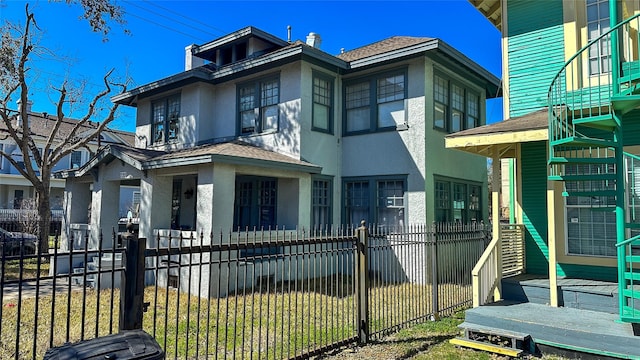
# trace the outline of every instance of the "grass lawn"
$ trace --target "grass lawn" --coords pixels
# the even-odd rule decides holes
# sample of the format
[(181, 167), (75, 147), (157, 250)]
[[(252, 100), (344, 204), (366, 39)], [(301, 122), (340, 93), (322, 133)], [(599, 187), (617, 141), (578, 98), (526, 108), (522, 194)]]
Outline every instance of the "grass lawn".
[[(459, 335), (460, 331), (457, 327), (464, 319), (464, 312), (460, 311), (450, 317), (444, 318), (438, 321), (422, 323), (400, 331), (381, 340), (363, 347), (346, 349), (323, 356), (322, 359), (359, 359), (378, 360), (399, 359), (432, 360), (504, 360), (512, 358), (455, 346), (449, 343), (449, 339)], [(545, 354), (541, 359), (550, 360), (564, 360), (565, 358)]]

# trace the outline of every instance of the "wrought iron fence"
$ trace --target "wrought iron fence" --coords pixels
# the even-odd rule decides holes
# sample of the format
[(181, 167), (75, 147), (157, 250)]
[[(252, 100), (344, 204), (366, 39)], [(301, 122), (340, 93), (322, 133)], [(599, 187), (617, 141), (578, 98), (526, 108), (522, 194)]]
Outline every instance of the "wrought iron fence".
[(154, 336), (169, 358), (213, 358), (274, 359), (307, 358), (341, 346), (363, 343), (410, 325), (451, 313), (472, 303), (470, 271), (490, 239), (483, 224), (461, 225), (440, 225), (414, 226), (398, 229), (338, 227), (321, 231), (288, 231), (284, 229), (222, 233), (159, 231), (154, 239), (127, 238), (124, 247), (119, 247), (115, 231), (111, 237), (91, 239), (87, 233), (82, 239), (57, 240), (48, 256), (29, 254), (21, 247), (11, 254), (2, 246), (0, 277), (0, 359), (41, 358), (47, 348), (81, 340), (91, 339), (127, 329), (141, 328)]

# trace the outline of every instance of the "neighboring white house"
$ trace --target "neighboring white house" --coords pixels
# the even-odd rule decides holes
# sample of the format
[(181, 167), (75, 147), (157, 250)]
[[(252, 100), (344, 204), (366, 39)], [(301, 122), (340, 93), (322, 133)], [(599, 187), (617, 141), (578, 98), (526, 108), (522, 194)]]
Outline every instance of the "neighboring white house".
[(112, 99), (116, 103), (137, 108), (135, 147), (109, 144), (79, 168), (64, 172), (66, 224), (92, 224), (93, 234), (118, 226), (118, 193), (122, 185), (140, 185), (140, 236), (151, 239), (160, 231), (171, 229), (194, 229), (207, 232), (251, 227), (319, 227), (334, 224), (357, 224), (363, 219), (382, 227), (438, 221), (470, 221), (487, 219), (486, 193), (487, 185), (486, 160), (482, 157), (444, 148), (444, 135), (485, 124), (485, 100), (498, 94), (499, 79), (438, 38), (393, 37), (334, 56), (320, 50), (320, 35), (311, 33), (305, 42), (289, 42), (250, 26), (204, 44), (187, 46), (184, 72), (133, 89)]
[[(4, 157), (0, 155), (0, 222), (2, 219), (1, 214), (10, 213), (14, 210), (22, 207), (23, 199), (35, 198), (35, 191), (30, 182), (22, 176), (14, 166)], [(129, 132), (108, 129), (101, 133), (99, 141), (93, 141), (85, 148), (79, 149), (57, 163), (53, 170), (53, 172), (68, 169), (79, 168), (87, 162), (97, 151), (99, 146), (111, 144), (133, 145), (134, 134)], [(45, 113), (31, 112), (31, 103), (28, 108), (28, 119), (31, 135), (40, 149), (44, 148), (54, 122), (55, 116)], [(0, 122), (0, 150), (12, 156), (19, 164), (23, 164), (24, 160), (21, 152), (9, 136), (4, 122)], [(65, 179), (53, 178), (51, 182), (51, 206), (53, 210), (62, 210), (65, 184)], [(77, 124), (78, 120), (66, 118), (61, 123), (58, 134), (66, 134), (71, 128)], [(133, 199), (133, 192), (138, 189), (133, 187), (122, 191), (124, 197), (128, 192), (129, 199)], [(96, 127), (97, 123), (89, 123), (79, 133), (90, 131)], [(15, 120), (18, 124), (23, 120), (18, 115)]]

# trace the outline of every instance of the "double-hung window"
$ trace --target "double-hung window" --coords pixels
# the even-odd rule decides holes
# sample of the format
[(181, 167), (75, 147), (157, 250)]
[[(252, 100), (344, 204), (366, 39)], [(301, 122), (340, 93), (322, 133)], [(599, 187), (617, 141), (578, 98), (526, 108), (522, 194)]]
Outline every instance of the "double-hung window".
[(73, 151), (70, 156), (70, 169), (74, 169), (78, 168), (82, 166), (82, 151)]
[[(587, 42), (597, 38), (602, 34), (610, 29), (609, 8), (609, 0), (586, 0), (586, 7), (587, 31)], [(607, 39), (603, 39), (590, 47), (589, 52), (589, 71), (590, 75), (598, 75), (610, 72), (610, 50), (611, 42)]]
[(474, 183), (463, 180), (443, 178), (435, 178), (435, 191), (434, 195), (435, 205), (435, 222), (452, 222), (467, 223), (482, 220), (481, 200), (482, 196), (481, 187), (480, 183)]
[(318, 73), (313, 73), (313, 103), (312, 126), (313, 130), (332, 133), (333, 129), (333, 79), (325, 75)]
[(406, 109), (405, 100), (407, 96), (407, 89), (406, 84), (407, 74), (406, 69), (377, 75), (364, 79), (358, 79), (347, 81), (345, 87), (345, 121), (344, 128), (345, 134), (397, 129), (406, 126)]
[(160, 99), (152, 102), (152, 143), (156, 144), (176, 141), (178, 137), (179, 131), (180, 103), (180, 94)]
[(279, 107), (279, 80), (276, 76), (238, 86), (239, 126), (239, 134), (244, 135), (278, 130)]
[[(567, 246), (569, 254), (578, 255), (607, 256), (616, 256), (616, 226), (615, 213), (611, 211), (604, 211), (598, 208), (615, 206), (615, 196), (567, 196), (566, 201), (567, 229)], [(584, 176), (602, 174), (611, 174), (615, 172), (615, 164), (583, 164), (581, 165), (566, 165), (565, 170), (568, 175)], [(565, 182), (567, 192), (615, 190), (615, 182), (611, 180), (593, 180), (582, 182)]]
[(434, 102), (434, 128), (449, 132), (455, 132), (476, 127), (480, 125), (480, 96), (458, 83), (454, 82), (442, 75), (436, 74), (434, 77), (434, 86), (433, 90)]
[(371, 223), (377, 224), (379, 228), (391, 229), (404, 226), (405, 222), (405, 212), (406, 180), (404, 177), (385, 176), (377, 178), (373, 177), (352, 179), (344, 182), (344, 216), (347, 224), (358, 225), (362, 219)]
[(321, 229), (332, 224), (331, 217), (332, 181), (329, 179), (319, 178), (313, 180), (312, 189), (312, 227), (315, 229)]

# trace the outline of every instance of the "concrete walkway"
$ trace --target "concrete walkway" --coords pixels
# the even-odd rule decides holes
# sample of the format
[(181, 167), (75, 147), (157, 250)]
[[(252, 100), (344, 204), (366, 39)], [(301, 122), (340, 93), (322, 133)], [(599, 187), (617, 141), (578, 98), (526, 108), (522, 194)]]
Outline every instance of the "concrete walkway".
[[(10, 303), (18, 300), (20, 294), (22, 299), (34, 298), (36, 295), (36, 281), (25, 281), (21, 283), (6, 284), (3, 289), (2, 300), (2, 304)], [(54, 289), (53, 279), (48, 279), (46, 280), (40, 280), (39, 285), (39, 292), (40, 296), (52, 295)], [(55, 290), (57, 294), (68, 293), (69, 288), (67, 279), (57, 279), (55, 285)], [(73, 284), (71, 286), (71, 292), (80, 291), (84, 288), (79, 285)], [(20, 292), (20, 284), (21, 286), (21, 295)]]

